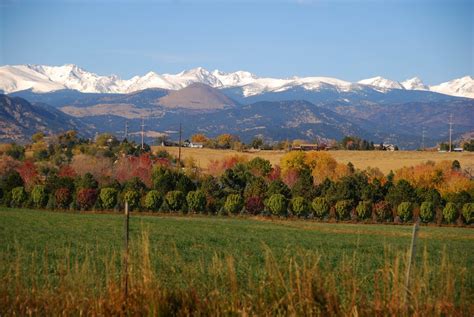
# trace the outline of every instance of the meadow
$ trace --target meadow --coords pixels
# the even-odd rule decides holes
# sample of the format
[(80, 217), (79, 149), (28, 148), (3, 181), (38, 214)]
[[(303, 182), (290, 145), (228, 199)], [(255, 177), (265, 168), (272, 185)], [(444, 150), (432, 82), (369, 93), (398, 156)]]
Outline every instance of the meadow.
[[(474, 152), (455, 152), (449, 153), (445, 152), (425, 151), (358, 151), (336, 150), (338, 151), (327, 151), (336, 161), (346, 164), (350, 162), (360, 169), (365, 169), (368, 167), (377, 167), (385, 174), (396, 170), (406, 166), (413, 166), (421, 164), (427, 161), (439, 162), (445, 160), (458, 160), (463, 168), (474, 170)], [(195, 148), (181, 148), (182, 154), (182, 158), (193, 157), (199, 167), (206, 169), (211, 161), (220, 160), (227, 156), (238, 155), (247, 157), (249, 160), (256, 157), (260, 157), (270, 161), (272, 165), (278, 165), (282, 156), (287, 152), (284, 151), (268, 150), (263, 150), (255, 152), (240, 152), (233, 150), (210, 149), (206, 148), (201, 149)], [(176, 157), (178, 154), (178, 147), (167, 147), (153, 146), (152, 151), (157, 152), (163, 149)]]
[(147, 314), (170, 315), (398, 315), (449, 315), (466, 316), (474, 314), (474, 252), (474, 231), (470, 228), (421, 226), (410, 291), (405, 303), (405, 272), (412, 228), (407, 225), (380, 225), (304, 221), (278, 218), (242, 217), (216, 217), (176, 214), (147, 215), (134, 212), (131, 217), (131, 234), (128, 300), (123, 297), (123, 217), (115, 213), (103, 214), (0, 208), (0, 315), (140, 315)]

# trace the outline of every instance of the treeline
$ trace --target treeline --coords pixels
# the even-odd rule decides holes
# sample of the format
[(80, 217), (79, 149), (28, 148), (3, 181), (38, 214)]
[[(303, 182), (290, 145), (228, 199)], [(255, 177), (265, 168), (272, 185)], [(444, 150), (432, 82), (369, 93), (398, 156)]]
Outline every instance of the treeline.
[[(282, 157), (280, 165), (272, 166), (269, 161), (257, 157), (249, 161), (243, 157), (235, 156), (212, 162), (205, 172), (190, 158), (180, 163), (166, 152), (152, 154), (131, 145), (134, 150), (124, 152), (124, 142), (115, 143), (108, 138), (96, 143), (83, 143), (74, 136), (70, 136), (70, 143), (52, 143), (48, 145), (61, 151), (40, 158), (34, 155), (31, 159), (11, 157), (12, 147), (5, 149), (0, 159), (0, 201), (3, 206), (71, 210), (123, 210), (125, 201), (135, 211), (199, 213), (228, 215), (235, 214), (245, 214), (269, 216), (296, 217), (307, 219), (391, 222), (408, 222), (418, 220), (425, 222), (471, 224), (474, 219), (474, 187), (473, 182), (457, 161), (436, 163), (427, 162), (418, 166), (404, 168), (386, 175), (373, 168), (358, 170), (351, 164), (339, 164), (327, 152), (289, 152)], [(39, 137), (29, 149), (36, 143), (45, 141)]]
[[(230, 134), (222, 134), (213, 138), (209, 137), (201, 133), (192, 135), (190, 140), (185, 140), (183, 145), (194, 144), (201, 144), (203, 147), (217, 149), (232, 149), (240, 151), (247, 149), (274, 150), (290, 150), (295, 148), (299, 148), (302, 144), (308, 144), (317, 145), (318, 149), (349, 150), (398, 150), (397, 145), (387, 144), (376, 144), (372, 141), (368, 141), (355, 136), (345, 136), (341, 141), (327, 139), (323, 140), (305, 140), (299, 139), (291, 140), (273, 141), (269, 142), (260, 137), (255, 137), (248, 143), (242, 142), (238, 136)], [(159, 144), (178, 146), (178, 143), (168, 141), (166, 137), (160, 137), (157, 142)]]

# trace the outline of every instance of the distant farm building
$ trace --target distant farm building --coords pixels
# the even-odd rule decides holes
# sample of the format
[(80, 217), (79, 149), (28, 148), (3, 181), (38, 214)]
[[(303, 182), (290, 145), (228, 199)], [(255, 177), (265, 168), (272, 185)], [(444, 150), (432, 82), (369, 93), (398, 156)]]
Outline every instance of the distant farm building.
[(310, 151), (316, 151), (322, 149), (317, 145), (319, 144), (300, 144), (302, 145), (294, 146), (290, 149), (293, 150)]
[(188, 146), (191, 148), (203, 148), (204, 146), (204, 144), (202, 143), (194, 142), (190, 142)]
[(376, 150), (389, 151), (393, 151), (397, 150), (397, 149), (396, 145), (392, 144), (385, 143), (381, 144), (375, 144), (374, 147)]

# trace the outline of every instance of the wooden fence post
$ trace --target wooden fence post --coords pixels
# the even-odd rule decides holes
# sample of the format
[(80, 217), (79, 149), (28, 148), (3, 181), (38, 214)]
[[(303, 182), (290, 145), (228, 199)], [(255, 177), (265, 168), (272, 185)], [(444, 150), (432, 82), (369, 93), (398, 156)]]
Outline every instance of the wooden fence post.
[(123, 270), (124, 276), (124, 300), (127, 301), (128, 293), (128, 282), (129, 278), (128, 273), (128, 269), (129, 247), (129, 211), (128, 202), (125, 202), (125, 208), (124, 235), (124, 264), (123, 262), (124, 268), (123, 266), (124, 272)]
[(410, 291), (411, 272), (412, 268), (412, 263), (414, 262), (416, 254), (417, 237), (418, 237), (419, 226), (418, 221), (416, 221), (413, 227), (411, 243), (410, 254), (409, 252), (407, 271), (406, 269), (405, 290), (404, 303), (406, 304), (407, 302), (408, 294)]

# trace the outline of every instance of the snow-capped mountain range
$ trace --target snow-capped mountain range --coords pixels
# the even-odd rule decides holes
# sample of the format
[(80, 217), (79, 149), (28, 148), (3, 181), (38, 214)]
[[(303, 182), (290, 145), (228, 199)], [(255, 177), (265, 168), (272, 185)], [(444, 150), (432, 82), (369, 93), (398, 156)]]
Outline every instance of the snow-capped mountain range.
[(143, 76), (135, 76), (129, 79), (122, 79), (116, 75), (102, 76), (87, 71), (73, 64), (68, 64), (61, 66), (27, 65), (0, 66), (0, 92), (9, 93), (30, 89), (35, 92), (44, 93), (64, 89), (71, 89), (89, 93), (129, 93), (150, 88), (160, 88), (170, 90), (176, 90), (184, 88), (194, 83), (201, 83), (216, 88), (240, 88), (245, 97), (257, 95), (268, 92), (281, 92), (296, 88), (312, 91), (316, 91), (326, 88), (331, 88), (341, 92), (356, 91), (369, 87), (381, 92), (397, 89), (402, 90), (417, 90), (430, 91), (458, 97), (474, 98), (474, 79), (471, 75), (432, 86), (425, 85), (419, 78), (415, 77), (402, 82), (393, 81), (379, 76), (359, 81), (354, 83), (334, 78), (324, 77), (293, 77), (284, 79), (260, 77), (245, 71), (239, 71), (227, 73), (216, 70), (211, 72), (200, 67), (174, 74), (159, 74), (151, 71)]

